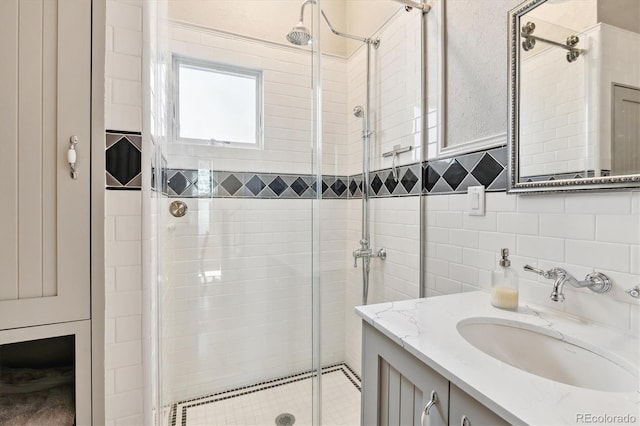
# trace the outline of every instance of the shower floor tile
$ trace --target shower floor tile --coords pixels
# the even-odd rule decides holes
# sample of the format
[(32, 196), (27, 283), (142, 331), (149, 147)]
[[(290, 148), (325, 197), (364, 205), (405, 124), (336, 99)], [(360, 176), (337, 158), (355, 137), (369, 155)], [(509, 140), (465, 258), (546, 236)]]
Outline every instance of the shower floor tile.
[[(312, 373), (304, 373), (293, 376), (179, 403), (175, 405), (175, 424), (183, 426), (244, 425), (312, 425), (312, 420)], [(346, 365), (341, 364), (323, 368), (322, 379), (322, 425), (351, 425), (355, 426), (360, 424), (360, 380)], [(276, 417), (284, 413), (291, 414), (295, 417), (295, 423), (276, 423)]]

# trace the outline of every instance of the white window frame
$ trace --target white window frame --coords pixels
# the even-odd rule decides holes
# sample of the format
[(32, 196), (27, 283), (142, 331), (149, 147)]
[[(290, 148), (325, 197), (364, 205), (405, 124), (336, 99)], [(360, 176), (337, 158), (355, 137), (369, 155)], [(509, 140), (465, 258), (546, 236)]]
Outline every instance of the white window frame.
[[(172, 61), (172, 74), (173, 98), (172, 102), (173, 114), (172, 126), (173, 132), (173, 140), (178, 143), (187, 144), (193, 144), (217, 147), (224, 147), (248, 149), (262, 149), (264, 136), (263, 127), (264, 118), (263, 93), (264, 82), (262, 70), (243, 67), (215, 62), (196, 58), (173, 54)], [(254, 79), (256, 83), (256, 128), (255, 143), (212, 140), (180, 137), (180, 106), (179, 99), (180, 89), (179, 85), (180, 69), (181, 64), (213, 72), (244, 77), (249, 77)]]

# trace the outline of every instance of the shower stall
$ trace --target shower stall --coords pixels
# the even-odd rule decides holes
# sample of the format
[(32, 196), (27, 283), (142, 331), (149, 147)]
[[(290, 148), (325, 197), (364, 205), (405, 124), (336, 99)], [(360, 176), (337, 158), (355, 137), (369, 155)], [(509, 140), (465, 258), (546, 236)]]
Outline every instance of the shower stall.
[(410, 1), (381, 0), (367, 3), (367, 13), (358, 13), (359, 2), (339, 0), (216, 2), (171, 0), (154, 4), (148, 60), (152, 70), (148, 80), (150, 117), (145, 126), (153, 144), (150, 220), (149, 310), (152, 314), (150, 353), (155, 363), (151, 378), (155, 423), (163, 425), (220, 424), (360, 424), (360, 324), (353, 313), (354, 305), (420, 297), (420, 207), (424, 102), (422, 83), (423, 17), (429, 8)]

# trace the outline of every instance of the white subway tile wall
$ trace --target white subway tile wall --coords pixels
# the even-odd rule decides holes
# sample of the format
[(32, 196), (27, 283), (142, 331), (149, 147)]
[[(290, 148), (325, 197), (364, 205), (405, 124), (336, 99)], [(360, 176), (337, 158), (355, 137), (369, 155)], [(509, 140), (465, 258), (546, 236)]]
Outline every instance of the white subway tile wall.
[[(422, 101), (421, 78), (421, 37), (420, 14), (400, 11), (374, 37), (380, 37), (379, 49), (371, 49), (370, 88), (372, 111), (364, 111), (369, 115), (373, 133), (371, 137), (371, 170), (392, 167), (392, 157), (383, 158), (382, 154), (391, 150), (398, 145), (402, 147), (410, 146), (414, 150), (398, 155), (394, 164), (411, 164), (422, 160)], [(351, 110), (357, 105), (366, 108), (366, 46), (362, 45), (348, 60), (347, 68), (348, 86), (348, 106), (346, 111), (348, 122), (348, 174), (357, 174), (362, 172), (362, 119), (354, 116)]]
[(111, 130), (130, 131), (138, 132), (142, 130), (142, 0), (107, 0), (106, 34), (105, 117), (106, 128)]
[[(391, 157), (383, 159), (382, 154), (392, 149), (397, 145), (414, 147), (411, 152), (399, 155), (395, 164), (409, 164), (421, 160), (422, 122), (422, 102), (420, 84), (421, 53), (420, 48), (420, 14), (400, 12), (375, 35), (381, 40), (380, 48), (372, 49), (371, 90), (371, 104), (374, 108), (371, 118), (374, 133), (371, 137), (371, 170), (391, 167)], [(377, 250), (384, 247), (387, 251), (387, 260), (372, 259), (368, 303), (374, 303), (419, 297), (419, 203), (420, 197), (393, 197), (370, 199), (372, 249)], [(344, 344), (345, 362), (359, 374), (361, 366), (361, 322), (354, 312), (354, 306), (362, 305), (362, 261), (358, 260), (358, 267), (354, 268), (351, 252), (360, 247), (362, 214), (361, 200), (349, 200), (346, 226), (343, 230), (347, 236), (347, 249), (344, 255), (346, 270), (344, 313)], [(348, 88), (348, 174), (362, 173), (362, 119), (354, 116), (351, 111), (357, 104), (366, 108), (366, 47), (361, 47), (349, 58), (347, 64)]]
[[(171, 218), (166, 251), (171, 268), (166, 295), (172, 300), (163, 306), (163, 363), (172, 369), (165, 377), (165, 401), (180, 401), (311, 369), (311, 340), (312, 300), (311, 296), (312, 200), (222, 199), (185, 199), (190, 211), (184, 218)], [(345, 241), (341, 228), (346, 212), (346, 202), (342, 200), (323, 201), (321, 252), (323, 319), (323, 363), (328, 365), (343, 361), (343, 280)]]
[[(170, 25), (170, 49), (177, 54), (210, 61), (263, 70), (264, 86), (264, 149), (247, 149), (172, 143), (168, 144), (167, 157), (172, 168), (209, 168), (219, 170), (288, 173), (312, 173), (312, 72), (311, 52), (307, 49), (264, 42), (185, 24)], [(347, 131), (346, 102), (346, 61), (342, 58), (324, 55), (322, 60), (323, 120), (323, 174), (346, 174), (347, 154), (345, 135)]]
[(142, 417), (143, 383), (142, 336), (141, 234), (141, 191), (106, 191), (105, 210), (106, 231), (105, 238), (106, 291), (105, 300), (105, 404), (106, 422), (110, 425), (128, 425), (143, 424)]
[[(631, 212), (631, 204), (638, 196), (639, 192), (612, 192), (594, 194), (514, 195), (503, 193), (490, 193), (486, 195), (487, 216), (470, 217), (462, 200), (466, 200), (466, 195), (442, 195), (423, 197), (427, 223), (426, 233), (425, 274), (428, 296), (490, 288), (490, 271), (496, 268), (501, 246), (510, 248), (513, 265), (520, 277), (522, 300), (547, 306), (589, 320), (626, 331), (638, 330), (632, 321), (637, 318), (639, 304), (623, 291), (639, 283), (637, 266), (638, 262), (640, 233), (638, 214)], [(526, 272), (522, 268), (526, 263), (546, 270), (556, 266), (564, 268), (581, 280), (589, 272), (598, 271), (608, 275), (615, 281), (612, 291), (605, 294), (594, 294), (586, 289), (565, 288), (566, 298), (564, 303), (550, 301), (551, 281)], [(438, 220), (447, 204), (450, 208), (445, 214), (462, 215), (463, 227), (457, 222)]]

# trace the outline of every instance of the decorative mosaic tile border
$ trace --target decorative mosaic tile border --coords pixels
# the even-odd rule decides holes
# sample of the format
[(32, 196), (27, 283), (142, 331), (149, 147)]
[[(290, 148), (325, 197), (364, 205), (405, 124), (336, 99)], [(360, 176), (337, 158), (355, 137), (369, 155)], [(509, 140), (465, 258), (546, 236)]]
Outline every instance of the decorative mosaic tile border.
[[(507, 147), (500, 147), (489, 150), (466, 154), (454, 157), (399, 166), (395, 177), (391, 168), (373, 171), (370, 175), (370, 194), (371, 198), (440, 194), (465, 193), (469, 186), (484, 185), (487, 191), (505, 191), (507, 184)], [(226, 198), (311, 199), (316, 197), (316, 175), (240, 172), (185, 169), (164, 169), (161, 188), (156, 188), (156, 181), (152, 178), (152, 189), (159, 189), (169, 197), (198, 198)], [(106, 131), (106, 162), (105, 179), (107, 189), (140, 190), (142, 185), (141, 174), (141, 134), (137, 132), (110, 131)], [(331, 199), (361, 198), (362, 193), (362, 174), (348, 176), (322, 176), (322, 198)], [(580, 173), (529, 177), (527, 181), (536, 181), (583, 177)], [(593, 177), (592, 170), (586, 176)]]
[[(420, 162), (408, 165), (400, 166), (397, 167), (397, 175), (394, 176), (393, 170), (390, 168), (370, 172), (370, 198), (392, 197), (420, 195), (421, 190), (420, 177), (421, 172)], [(349, 198), (360, 198), (362, 195), (362, 174), (349, 176)]]
[(465, 193), (470, 186), (485, 186), (486, 191), (505, 191), (507, 186), (507, 146), (466, 154), (455, 157), (430, 161), (423, 163), (422, 192), (428, 195), (458, 193)]
[[(171, 411), (171, 425), (175, 426), (177, 422), (178, 413), (180, 413), (180, 425), (187, 426), (187, 410), (193, 407), (205, 405), (232, 398), (273, 388), (291, 383), (308, 379), (315, 377), (317, 373), (313, 371), (307, 371), (302, 373), (297, 374), (238, 388), (201, 397), (182, 401), (172, 404)], [(337, 373), (343, 373), (351, 383), (355, 386), (358, 391), (361, 391), (361, 379), (349, 366), (343, 363), (340, 363), (322, 368), (322, 374)]]
[(105, 137), (105, 157), (106, 163), (105, 177), (106, 189), (140, 190), (142, 186), (141, 163), (142, 138), (140, 132), (128, 132), (111, 130), (107, 130)]
[[(467, 154), (451, 158), (422, 162), (398, 167), (396, 177), (391, 168), (374, 171), (370, 173), (370, 198), (439, 194), (465, 193), (469, 186), (484, 185), (487, 191), (502, 191), (506, 190), (507, 174), (506, 168), (507, 156), (506, 146), (489, 150)], [(232, 197), (247, 198), (310, 199), (316, 197), (316, 178), (312, 175), (304, 175), (240, 172), (182, 169), (168, 169), (163, 190), (169, 197), (203, 198)], [(322, 198), (337, 199), (360, 198), (362, 194), (362, 174), (350, 176), (322, 176)]]
[[(195, 198), (227, 198), (231, 197), (246, 198), (291, 199), (310, 199), (315, 198), (317, 189), (316, 175), (310, 175), (217, 171), (202, 169), (198, 170), (186, 169), (168, 169), (166, 173), (165, 186), (162, 190), (170, 197)], [(321, 185), (323, 198), (348, 198), (348, 176), (323, 176)]]

